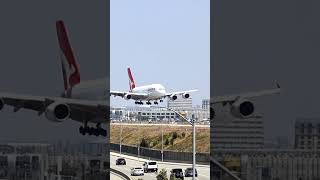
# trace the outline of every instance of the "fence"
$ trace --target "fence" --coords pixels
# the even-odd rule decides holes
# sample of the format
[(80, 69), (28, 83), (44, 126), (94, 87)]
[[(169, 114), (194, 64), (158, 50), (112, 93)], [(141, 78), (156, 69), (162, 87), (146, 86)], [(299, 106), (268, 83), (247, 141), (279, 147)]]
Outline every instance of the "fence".
[[(138, 157), (138, 156), (147, 159), (149, 159), (161, 161), (162, 159), (161, 150), (146, 148), (141, 147), (139, 148), (136, 146), (122, 145), (121, 150), (123, 154), (132, 155)], [(163, 151), (163, 160), (169, 162), (171, 162), (192, 163), (192, 152), (185, 152), (167, 151)], [(197, 153), (196, 156), (196, 160), (197, 164), (205, 164), (209, 165), (209, 157), (210, 153)], [(120, 148), (119, 144), (110, 143), (110, 151), (117, 152), (119, 152)]]

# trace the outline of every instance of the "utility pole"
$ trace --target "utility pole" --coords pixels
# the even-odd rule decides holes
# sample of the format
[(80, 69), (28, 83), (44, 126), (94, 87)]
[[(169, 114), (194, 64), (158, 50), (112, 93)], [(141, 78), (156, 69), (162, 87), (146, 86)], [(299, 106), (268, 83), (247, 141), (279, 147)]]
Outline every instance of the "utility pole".
[(163, 152), (164, 154), (163, 149), (163, 125), (164, 125), (162, 121), (161, 131), (162, 137), (162, 146), (161, 155), (162, 157), (161, 158), (163, 163)]
[(122, 119), (120, 119), (120, 156), (122, 153)]

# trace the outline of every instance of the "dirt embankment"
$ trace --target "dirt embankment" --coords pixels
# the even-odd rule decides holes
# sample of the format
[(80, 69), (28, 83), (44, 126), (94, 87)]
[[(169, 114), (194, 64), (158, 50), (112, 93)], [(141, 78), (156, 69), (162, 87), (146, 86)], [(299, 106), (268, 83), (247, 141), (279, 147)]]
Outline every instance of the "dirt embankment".
[[(147, 147), (157, 149), (161, 149), (162, 143), (162, 129), (163, 131), (163, 138), (164, 150), (172, 150), (184, 152), (192, 152), (192, 126), (184, 126), (164, 125), (163, 127), (160, 125), (144, 126), (146, 125), (122, 125), (122, 143), (128, 145), (133, 145), (135, 146), (139, 143), (143, 147)], [(210, 127), (196, 127), (196, 146), (197, 152), (210, 152)], [(121, 126), (118, 124), (111, 124), (110, 128), (111, 132), (110, 142), (119, 144), (120, 140), (120, 134)]]

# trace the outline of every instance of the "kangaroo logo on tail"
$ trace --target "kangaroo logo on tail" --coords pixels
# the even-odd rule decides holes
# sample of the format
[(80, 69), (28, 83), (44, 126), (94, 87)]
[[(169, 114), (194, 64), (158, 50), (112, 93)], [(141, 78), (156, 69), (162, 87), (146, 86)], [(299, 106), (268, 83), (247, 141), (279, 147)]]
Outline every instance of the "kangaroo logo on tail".
[(133, 76), (131, 72), (131, 70), (128, 66), (127, 71), (128, 71), (129, 83), (130, 92), (134, 89), (136, 85), (135, 86), (135, 82)]
[(56, 29), (60, 48), (61, 52), (61, 60), (62, 70), (64, 81), (64, 91), (65, 89), (64, 95), (67, 97), (71, 97), (72, 89), (72, 87), (80, 83), (80, 74), (79, 67), (77, 63), (72, 49), (69, 41), (66, 29), (62, 20), (60, 20), (56, 22)]

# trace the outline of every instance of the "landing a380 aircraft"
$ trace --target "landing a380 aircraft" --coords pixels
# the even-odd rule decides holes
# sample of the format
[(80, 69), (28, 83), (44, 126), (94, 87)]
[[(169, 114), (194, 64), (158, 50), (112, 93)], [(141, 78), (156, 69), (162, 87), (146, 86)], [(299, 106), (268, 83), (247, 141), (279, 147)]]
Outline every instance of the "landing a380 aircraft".
[[(61, 52), (61, 61), (64, 84), (64, 91), (61, 97), (53, 97), (37, 96), (23, 95), (4, 93), (0, 93), (0, 110), (6, 105), (14, 106), (14, 112), (16, 112), (22, 108), (33, 110), (38, 112), (38, 115), (44, 114), (47, 119), (54, 122), (62, 122), (68, 119), (71, 119), (85, 124), (79, 128), (79, 132), (83, 135), (88, 134), (97, 136), (101, 135), (105, 137), (107, 135), (107, 131), (101, 127), (101, 123), (107, 123), (107, 119), (109, 111), (106, 100), (106, 91), (107, 79), (100, 79), (91, 81), (87, 81), (80, 83), (80, 70), (72, 50), (63, 21), (57, 21), (56, 24), (57, 35)], [(88, 122), (96, 124), (96, 128), (88, 127)]]
[(158, 99), (161, 103), (162, 102), (164, 98), (169, 98), (172, 100), (176, 100), (178, 95), (182, 95), (182, 98), (186, 99), (190, 97), (190, 93), (198, 90), (192, 90), (176, 92), (167, 93), (164, 86), (160, 84), (154, 84), (136, 87), (136, 85), (130, 68), (129, 67), (127, 68), (129, 80), (129, 88), (130, 88), (129, 92), (114, 91), (110, 91), (110, 97), (111, 95), (123, 97), (124, 99), (128, 100), (132, 99), (135, 100), (135, 104), (143, 105), (143, 101), (147, 101), (146, 102), (147, 105), (151, 105), (150, 101), (154, 101), (154, 104), (158, 105)]

